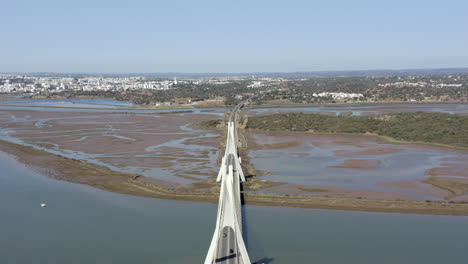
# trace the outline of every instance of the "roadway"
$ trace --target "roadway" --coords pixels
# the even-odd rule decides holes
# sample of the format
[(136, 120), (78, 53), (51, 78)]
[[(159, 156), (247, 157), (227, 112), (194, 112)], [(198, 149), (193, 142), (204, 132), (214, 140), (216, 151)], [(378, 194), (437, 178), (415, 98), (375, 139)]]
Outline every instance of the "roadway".
[(222, 236), (220, 236), (218, 243), (218, 248), (216, 256), (215, 263), (230, 264), (240, 263), (239, 262), (238, 254), (236, 254), (237, 250), (236, 241), (236, 237), (234, 231), (231, 227), (227, 226), (222, 229)]
[(243, 102), (234, 108), (228, 120), (227, 136), (226, 141), (226, 149), (221, 163), (221, 167), (218, 174), (217, 181), (221, 183), (220, 196), (218, 206), (218, 212), (215, 230), (212, 241), (204, 264), (222, 263), (223, 264), (251, 264), (242, 234), (242, 217), (240, 193), (240, 183), (246, 180), (240, 164), (241, 160), (238, 154), (237, 145), (236, 120), (237, 111), (244, 106)]

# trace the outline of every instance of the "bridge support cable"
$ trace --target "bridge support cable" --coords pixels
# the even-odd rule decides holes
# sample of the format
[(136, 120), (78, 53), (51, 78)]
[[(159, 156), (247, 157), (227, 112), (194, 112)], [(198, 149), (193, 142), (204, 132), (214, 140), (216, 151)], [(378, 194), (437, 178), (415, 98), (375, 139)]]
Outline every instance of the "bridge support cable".
[(237, 136), (235, 124), (236, 116), (236, 111), (240, 108), (239, 104), (234, 110), (229, 120), (227, 129), (226, 148), (217, 177), (217, 182), (221, 183), (216, 224), (215, 229), (204, 264), (222, 263), (251, 264), (242, 234), (242, 215), (240, 193), (240, 183), (245, 181), (245, 177), (240, 164), (241, 163), (237, 148)]

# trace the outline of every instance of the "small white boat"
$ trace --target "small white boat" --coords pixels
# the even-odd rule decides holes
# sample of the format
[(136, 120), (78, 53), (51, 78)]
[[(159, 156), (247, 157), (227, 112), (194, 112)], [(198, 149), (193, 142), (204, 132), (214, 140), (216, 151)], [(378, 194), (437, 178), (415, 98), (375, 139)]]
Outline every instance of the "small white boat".
[(41, 203), (40, 206), (42, 207), (46, 207), (46, 204), (45, 203)]

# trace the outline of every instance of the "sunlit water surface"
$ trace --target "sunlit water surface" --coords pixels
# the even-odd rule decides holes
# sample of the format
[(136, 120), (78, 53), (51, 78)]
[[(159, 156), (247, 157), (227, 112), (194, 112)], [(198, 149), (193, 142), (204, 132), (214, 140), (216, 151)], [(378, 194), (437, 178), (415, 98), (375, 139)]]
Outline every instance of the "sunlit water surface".
[[(76, 184), (53, 180), (35, 172), (14, 160), (12, 156), (0, 152), (0, 254), (0, 263), (15, 264), (46, 263), (51, 264), (114, 263), (166, 263), (177, 264), (202, 263), (210, 242), (215, 223), (216, 205), (212, 204), (171, 201), (134, 197), (107, 192)], [(248, 248), (252, 261), (261, 260), (266, 263), (353, 263), (357, 264), (392, 263), (464, 263), (468, 258), (468, 217), (433, 216), (335, 211), (270, 207), (247, 206), (245, 212), (245, 223)], [(42, 202), (48, 203), (46, 208), (40, 208)]]

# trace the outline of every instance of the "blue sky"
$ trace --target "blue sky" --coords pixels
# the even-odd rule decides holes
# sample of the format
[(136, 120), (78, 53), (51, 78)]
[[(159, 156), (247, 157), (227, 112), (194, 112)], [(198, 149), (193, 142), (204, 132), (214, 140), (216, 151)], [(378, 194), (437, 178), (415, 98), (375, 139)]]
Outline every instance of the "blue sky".
[(280, 1), (244, 0), (230, 1), (221, 0), (213, 1), (165, 1), (119, 0), (41, 1), (4, 0), (0, 6), (0, 72), (33, 71), (83, 72), (276, 72), (336, 70), (391, 69), (468, 67), (468, 1), (397, 0), (387, 1), (372, 0), (354, 1), (349, 0), (305, 1), (290, 0)]

